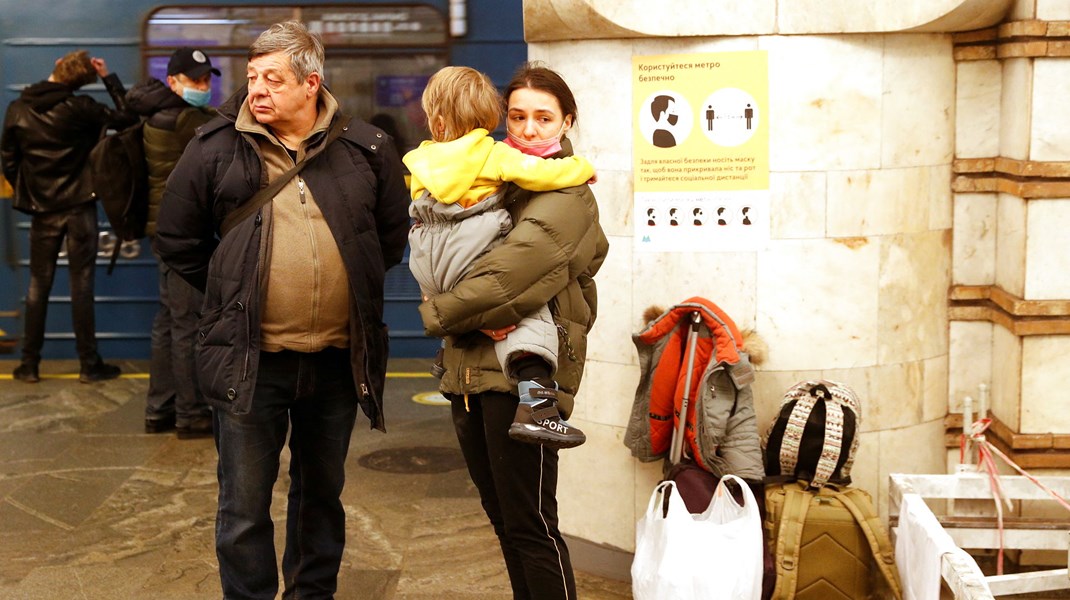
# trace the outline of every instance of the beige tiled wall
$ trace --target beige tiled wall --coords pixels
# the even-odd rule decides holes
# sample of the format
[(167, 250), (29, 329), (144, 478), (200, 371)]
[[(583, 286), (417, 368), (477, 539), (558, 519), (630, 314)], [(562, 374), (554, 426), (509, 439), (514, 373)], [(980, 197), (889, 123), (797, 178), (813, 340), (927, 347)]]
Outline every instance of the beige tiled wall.
[(826, 234), (826, 202), (829, 173), (816, 171), (770, 173), (770, 236), (775, 239), (792, 239), (823, 238)]
[(998, 194), (997, 211), (996, 252), (995, 260), (996, 268), (996, 284), (1005, 291), (1017, 297), (1023, 297), (1025, 292), (1024, 288), (1026, 267), (1026, 228), (1027, 204), (1023, 199), (1007, 194)]
[(1021, 433), (1070, 432), (1070, 412), (1067, 408), (1067, 376), (1070, 372), (1070, 336), (1031, 336), (1022, 340), (1022, 374), (1021, 393), (1023, 400), (1021, 410)]
[(993, 339), (991, 355), (992, 364), (991, 379), (991, 406), (993, 415), (1014, 431), (1021, 431), (1021, 412), (1023, 362), (1022, 339), (999, 325), (992, 327)]
[[(979, 400), (978, 391), (980, 384), (992, 385), (994, 336), (993, 324), (986, 321), (951, 321), (950, 326), (950, 341), (948, 387), (948, 403), (947, 410), (952, 413), (963, 413), (963, 401), (966, 396), (972, 397), (975, 402)], [(1003, 418), (1004, 412), (999, 417)]]
[(957, 158), (989, 158), (999, 155), (1001, 101), (1002, 87), (1001, 83), (1003, 70), (1000, 61), (994, 60), (963, 61), (957, 64), (955, 153)]
[(769, 52), (770, 122), (770, 165), (774, 172), (875, 169), (881, 167), (882, 139), (883, 45), (881, 36), (855, 36), (759, 37), (759, 48)]
[[(756, 411), (763, 432), (776, 413), (785, 388), (805, 378), (822, 377), (847, 382), (861, 394), (864, 407), (862, 443), (854, 471), (855, 483), (871, 492), (884, 510), (889, 472), (943, 472), (948, 456), (943, 444), (945, 412), (960, 410), (963, 395), (977, 395), (978, 383), (991, 383), (993, 411), (1011, 427), (1052, 416), (1020, 407), (1021, 389), (1052, 386), (1051, 373), (1068, 353), (1059, 341), (1022, 340), (990, 322), (948, 322), (947, 293), (950, 284), (996, 285), (1013, 294), (1063, 295), (1058, 261), (1040, 258), (1066, 224), (1066, 203), (1053, 202), (1040, 208), (1007, 194), (950, 194), (953, 158), (1005, 158), (1027, 160), (1070, 153), (1062, 127), (1033, 119), (1038, 110), (1052, 114), (1066, 95), (1066, 63), (1025, 58), (955, 63), (948, 33), (893, 33), (913, 27), (943, 32), (993, 26), (1012, 9), (1012, 19), (1070, 19), (1070, 4), (1062, 0), (865, 0), (807, 0), (793, 1), (684, 0), (668, 12), (637, 11), (633, 4), (601, 0), (529, 0), (524, 3), (530, 58), (546, 61), (571, 83), (580, 107), (579, 125), (569, 136), (598, 169), (600, 182), (594, 187), (612, 248), (599, 277), (600, 318), (590, 337), (588, 371), (573, 420), (589, 434), (588, 444), (562, 454), (561, 503), (565, 532), (630, 550), (634, 524), (661, 475), (661, 465), (637, 463), (621, 442), (639, 374), (630, 335), (640, 328), (639, 315), (651, 303), (665, 307), (695, 294), (715, 300), (744, 328), (755, 328), (770, 348), (754, 385)], [(633, 253), (631, 91), (632, 56), (764, 49), (768, 53), (770, 92), (770, 243), (758, 252)]]
[(1070, 58), (1038, 58), (1034, 60), (1032, 93), (1030, 150), (1032, 159), (1039, 161), (1070, 161), (1070, 136), (1066, 134), (1070, 129), (1070, 111), (1066, 110), (1067, 102), (1070, 97)]
[(952, 263), (952, 283), (960, 285), (990, 285), (995, 283), (996, 233), (997, 224), (996, 213), (998, 199), (996, 194), (957, 194), (955, 198), (954, 211), (954, 225)]
[[(600, 317), (590, 337), (588, 370), (572, 420), (589, 434), (588, 444), (562, 454), (561, 512), (598, 513), (589, 520), (563, 521), (567, 533), (631, 549), (634, 522), (660, 475), (660, 466), (638, 464), (621, 442), (639, 374), (630, 336), (640, 327), (640, 313), (652, 303), (665, 307), (697, 294), (714, 300), (743, 328), (756, 328), (770, 352), (754, 386), (760, 429), (767, 428), (787, 387), (805, 378), (822, 377), (848, 382), (862, 395), (864, 448), (854, 475), (877, 498), (889, 471), (938, 472), (944, 469), (943, 453), (915, 455), (883, 448), (899, 439), (940, 447), (948, 384), (947, 290), (950, 283), (952, 203), (949, 185), (956, 106), (950, 35), (899, 34), (611, 41), (534, 44), (530, 54), (560, 70), (576, 94), (580, 110), (579, 128), (571, 136), (578, 151), (594, 161), (601, 179), (594, 188), (612, 247), (599, 277)], [(630, 139), (631, 99), (623, 82), (631, 76), (631, 55), (740, 50), (767, 50), (770, 70), (771, 241), (759, 252), (648, 253), (632, 251)], [(566, 493), (578, 486), (600, 488), (595, 496)], [(600, 472), (592, 479), (591, 464)]]
[(1070, 4), (1064, 0), (1036, 0), (1036, 18), (1051, 21), (1070, 20)]
[(929, 358), (948, 354), (947, 311), (947, 290), (950, 279), (950, 231), (942, 230), (915, 234), (900, 234), (886, 238), (881, 247), (879, 291), (878, 363), (884, 365)]
[(1000, 118), (1000, 156), (1020, 160), (1028, 160), (1031, 128), (1031, 112), (1030, 114), (1033, 74), (1032, 60), (1027, 58), (1015, 58), (1002, 61), (1001, 111)]
[[(953, 282), (961, 285), (993, 285), (1024, 301), (1057, 301), (1070, 299), (1070, 199), (1022, 197), (1006, 193), (993, 194), (959, 194), (955, 199)], [(1033, 56), (992, 61), (963, 62), (958, 65), (957, 158), (999, 157), (1044, 164), (1070, 161), (1070, 116), (1065, 109), (1070, 90), (1070, 58)], [(1015, 432), (1036, 434), (1070, 432), (1070, 414), (1064, 408), (1065, 373), (1070, 371), (1070, 335), (1017, 335), (1003, 325), (977, 322), (952, 322), (949, 371), (950, 410), (961, 411), (961, 398), (968, 393), (976, 397), (976, 384), (991, 381), (993, 414)], [(1070, 21), (1070, 3), (1063, 0), (1016, 0), (1006, 21)], [(998, 94), (999, 114), (989, 108)], [(1022, 316), (1009, 315), (1011, 323), (1021, 323)]]
[(1026, 247), (1025, 286), (1024, 297), (1031, 300), (1051, 300), (1070, 299), (1070, 199), (1051, 199), (1029, 201), (1026, 222), (1027, 235), (1025, 242)]

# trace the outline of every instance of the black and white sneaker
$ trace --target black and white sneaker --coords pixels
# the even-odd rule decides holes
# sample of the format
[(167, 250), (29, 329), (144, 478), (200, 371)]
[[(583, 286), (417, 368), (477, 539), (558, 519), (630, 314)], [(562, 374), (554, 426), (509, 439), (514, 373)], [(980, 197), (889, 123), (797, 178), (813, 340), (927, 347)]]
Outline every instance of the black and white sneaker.
[(579, 446), (586, 441), (586, 436), (581, 430), (562, 419), (557, 407), (557, 389), (545, 387), (534, 381), (521, 381), (518, 386), (520, 401), (512, 424), (509, 430), (509, 435), (512, 439), (523, 442), (544, 445), (554, 448), (563, 449)]

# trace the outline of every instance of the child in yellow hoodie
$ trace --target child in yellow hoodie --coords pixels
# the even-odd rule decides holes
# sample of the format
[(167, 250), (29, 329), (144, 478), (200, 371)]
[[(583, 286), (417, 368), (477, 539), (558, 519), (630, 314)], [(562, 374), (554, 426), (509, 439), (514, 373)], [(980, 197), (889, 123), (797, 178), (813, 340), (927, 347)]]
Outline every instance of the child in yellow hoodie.
[[(587, 160), (577, 157), (546, 159), (530, 155), (490, 137), (502, 116), (502, 101), (496, 88), (485, 75), (468, 67), (445, 67), (431, 77), (421, 99), (432, 137), (402, 158), (411, 173), (411, 215), (416, 221), (409, 234), (410, 250), (409, 264), (425, 298), (451, 289), (467, 272), (473, 261), (500, 241), (512, 228), (511, 218), (502, 204), (503, 183), (511, 182), (531, 191), (549, 191), (582, 184), (594, 178), (594, 169)], [(585, 441), (585, 434), (561, 418), (556, 406), (556, 386), (552, 378), (557, 368), (558, 335), (548, 306), (522, 319), (504, 339), (495, 342), (495, 351), (506, 376), (517, 385), (521, 403), (528, 410), (519, 410), (509, 433), (516, 440), (562, 448), (576, 447)]]

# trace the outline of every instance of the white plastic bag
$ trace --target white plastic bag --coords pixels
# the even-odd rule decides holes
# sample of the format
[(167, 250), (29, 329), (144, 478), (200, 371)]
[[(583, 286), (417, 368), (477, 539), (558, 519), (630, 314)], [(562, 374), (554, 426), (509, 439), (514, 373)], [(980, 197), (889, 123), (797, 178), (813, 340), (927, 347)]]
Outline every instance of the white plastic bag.
[[(706, 512), (695, 515), (689, 513), (672, 482), (663, 482), (654, 489), (646, 512), (636, 526), (636, 550), (631, 569), (634, 600), (758, 600), (761, 595), (763, 557), (761, 520), (755, 498), (746, 483), (733, 475), (723, 477)], [(723, 482), (731, 478), (743, 488), (744, 505), (737, 504)], [(668, 511), (662, 511), (667, 499)]]
[[(695, 550), (698, 554), (694, 572), (694, 598), (706, 600), (759, 600), (761, 596), (763, 571), (763, 536), (760, 512), (755, 498), (748, 485), (741, 479), (733, 475), (724, 475), (715, 490), (712, 501), (704, 513), (694, 516), (699, 538)], [(731, 492), (724, 483), (731, 478), (743, 491), (743, 505), (737, 504)]]
[[(685, 553), (688, 545), (686, 538), (692, 535), (693, 520), (672, 481), (660, 482), (652, 493), (646, 512), (636, 525), (636, 549), (631, 569), (633, 596), (634, 600), (661, 600), (691, 598), (692, 588), (690, 578), (686, 572), (686, 556), (677, 556)], [(667, 511), (662, 510), (667, 503)]]

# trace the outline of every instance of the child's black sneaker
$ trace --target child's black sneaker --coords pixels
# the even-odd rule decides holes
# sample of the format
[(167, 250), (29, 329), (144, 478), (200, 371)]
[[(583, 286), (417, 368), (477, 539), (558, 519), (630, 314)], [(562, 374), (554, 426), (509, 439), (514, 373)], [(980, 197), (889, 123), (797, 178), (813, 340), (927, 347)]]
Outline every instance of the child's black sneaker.
[(559, 449), (573, 448), (586, 442), (586, 435), (578, 428), (571, 425), (561, 417), (557, 407), (557, 389), (545, 387), (534, 381), (521, 381), (518, 386), (520, 401), (509, 434), (512, 439), (527, 443), (540, 444)]

